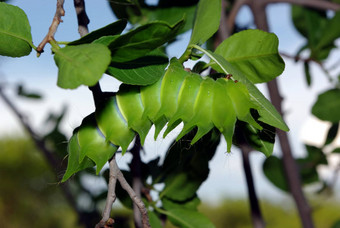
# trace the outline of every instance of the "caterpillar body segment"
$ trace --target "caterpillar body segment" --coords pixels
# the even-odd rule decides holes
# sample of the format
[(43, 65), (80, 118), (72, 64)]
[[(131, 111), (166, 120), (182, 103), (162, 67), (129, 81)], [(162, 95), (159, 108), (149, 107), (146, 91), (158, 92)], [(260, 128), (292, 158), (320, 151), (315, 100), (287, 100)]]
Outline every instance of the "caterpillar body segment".
[(103, 137), (102, 132), (98, 129), (98, 125), (94, 113), (93, 113), (88, 116), (84, 118), (80, 126), (74, 130), (73, 134), (69, 141), (68, 146), (68, 155), (69, 153), (67, 169), (63, 177), (62, 182), (66, 181), (69, 178), (75, 173), (81, 170), (92, 167), (96, 166), (96, 173), (98, 174), (105, 164), (114, 154), (119, 148), (107, 141), (105, 137)]
[(250, 108), (257, 108), (251, 101), (247, 88), (241, 83), (236, 83), (231, 80), (225, 78), (221, 78), (214, 80), (208, 77), (204, 78), (197, 74), (185, 71), (177, 59), (172, 59), (170, 64), (165, 74), (161, 80), (152, 85), (143, 87), (127, 85), (123, 84), (115, 96), (111, 97), (105, 102), (103, 106), (96, 110), (96, 117), (99, 127), (106, 139), (116, 145), (121, 147), (124, 153), (136, 134), (140, 134), (141, 144), (143, 144), (146, 136), (152, 125), (156, 126), (155, 139), (168, 121), (167, 128), (163, 136), (164, 137), (176, 127), (179, 123), (183, 122), (184, 126), (177, 138), (178, 140), (196, 127), (198, 128), (197, 132), (191, 143), (193, 144), (212, 129), (215, 126), (224, 136), (228, 145), (228, 151), (230, 151), (236, 118), (249, 123), (258, 129), (262, 129), (252, 117), (250, 113)]
[(75, 130), (68, 147), (70, 156), (67, 170), (62, 181), (67, 180), (71, 175), (84, 168), (93, 166), (93, 161), (97, 166), (97, 174), (120, 146), (124, 154), (137, 133), (140, 137), (142, 145), (152, 125), (155, 124), (155, 139), (167, 122), (167, 128), (163, 136), (164, 137), (182, 121), (184, 125), (176, 140), (178, 140), (197, 126), (197, 132), (190, 144), (193, 144), (215, 127), (223, 134), (227, 144), (227, 150), (230, 151), (236, 122), (237, 119), (244, 121), (261, 130), (262, 128), (253, 118), (250, 113), (250, 109), (257, 108), (251, 100), (246, 86), (240, 82), (236, 83), (228, 78), (219, 78), (215, 80), (208, 77), (204, 78), (197, 74), (185, 71), (177, 59), (172, 59), (164, 76), (157, 83), (147, 86), (135, 86), (122, 84), (118, 92), (113, 96), (107, 97), (98, 103), (96, 111), (84, 119), (80, 127)]

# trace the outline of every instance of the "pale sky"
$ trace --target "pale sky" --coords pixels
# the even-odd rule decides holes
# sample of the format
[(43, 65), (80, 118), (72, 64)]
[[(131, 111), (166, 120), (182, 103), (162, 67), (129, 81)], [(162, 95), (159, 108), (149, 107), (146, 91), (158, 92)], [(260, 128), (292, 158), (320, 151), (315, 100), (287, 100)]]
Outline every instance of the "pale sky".
[[(81, 87), (75, 90), (64, 90), (56, 87), (57, 70), (50, 52), (49, 45), (47, 45), (45, 51), (39, 59), (34, 51), (27, 57), (13, 59), (4, 57), (0, 57), (0, 83), (6, 82), (9, 86), (5, 92), (13, 98), (11, 87), (14, 83), (23, 82), (29, 90), (42, 92), (44, 96), (43, 102), (30, 101), (25, 99), (14, 99), (15, 103), (25, 112), (37, 131), (44, 131), (43, 121), (49, 110), (60, 111), (63, 104), (68, 104), (69, 112), (64, 121), (63, 130), (70, 136), (73, 129), (78, 126), (83, 118), (94, 111), (91, 92), (85, 87)], [(289, 136), (291, 140), (295, 155), (300, 156), (305, 154), (304, 147), (300, 140), (312, 139), (312, 143), (321, 143), (323, 132), (327, 130), (327, 123), (321, 123), (310, 116), (310, 109), (316, 98), (316, 94), (329, 88), (327, 80), (317, 66), (312, 66), (313, 85), (308, 89), (304, 77), (303, 66), (295, 63), (291, 60), (285, 59), (286, 65), (285, 72), (279, 77), (280, 89), (284, 98), (285, 119), (291, 131)], [(223, 141), (210, 165), (212, 169), (208, 180), (201, 188), (199, 193), (202, 198), (211, 202), (218, 202), (219, 197), (228, 196), (247, 197), (246, 186), (240, 153), (235, 147), (230, 154), (226, 154), (226, 145)], [(290, 7), (281, 3), (268, 7), (268, 15), (271, 29), (280, 39), (279, 50), (293, 55), (304, 42), (300, 35), (293, 29), (290, 18)], [(31, 25), (34, 44), (38, 45), (45, 35), (52, 20), (55, 10), (55, 1), (49, 0), (35, 0), (25, 1), (13, 0), (8, 3), (21, 7), (27, 14)], [(287, 195), (278, 190), (269, 183), (262, 174), (262, 164), (265, 157), (260, 153), (252, 153), (251, 158), (257, 192), (260, 197), (283, 200), (287, 200)], [(87, 0), (86, 5), (86, 10), (91, 22), (88, 28), (92, 31), (113, 22), (115, 18), (109, 8), (107, 0)], [(78, 39), (77, 24), (73, 1), (65, 1), (66, 16), (62, 18), (64, 22), (59, 27), (55, 38), (59, 41), (69, 41)], [(0, 136), (13, 135), (21, 132), (21, 127), (0, 98), (1, 117), (0, 122)], [(164, 149), (172, 140), (171, 136), (153, 143), (153, 135), (152, 130), (148, 136), (146, 146), (147, 155), (142, 158), (146, 160), (164, 154)], [(168, 49), (170, 56), (180, 57), (191, 34), (187, 33), (181, 36), (182, 40)], [(104, 76), (101, 85), (104, 90), (117, 90), (119, 83), (109, 76)], [(248, 8), (243, 8), (237, 19), (243, 23), (251, 22)], [(125, 156), (119, 159), (119, 166), (125, 167), (125, 162), (129, 160), (130, 156)], [(263, 84), (258, 86), (266, 95), (266, 88)], [(339, 56), (339, 51), (331, 55)], [(170, 135), (176, 136), (176, 131)], [(279, 154), (276, 148), (275, 154)]]

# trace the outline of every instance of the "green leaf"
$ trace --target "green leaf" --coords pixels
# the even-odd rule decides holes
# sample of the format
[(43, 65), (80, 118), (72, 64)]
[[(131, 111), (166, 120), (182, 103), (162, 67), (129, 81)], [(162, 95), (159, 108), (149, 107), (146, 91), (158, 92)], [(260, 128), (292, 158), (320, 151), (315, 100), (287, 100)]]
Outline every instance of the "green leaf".
[(328, 132), (326, 139), (326, 143), (325, 141), (324, 145), (327, 145), (333, 142), (335, 139), (337, 135), (339, 128), (339, 123), (333, 123), (329, 130), (328, 131)]
[(28, 19), (24, 11), (18, 7), (4, 3), (0, 2), (0, 55), (14, 57), (20, 57), (25, 56), (30, 54), (33, 44), (32, 42), (31, 29)]
[(150, 226), (153, 228), (162, 228), (163, 226), (162, 227), (162, 222), (158, 216), (157, 216), (155, 212), (148, 210), (148, 214)]
[(327, 18), (326, 17), (325, 11), (321, 11), (316, 9), (302, 7), (300, 6), (293, 5), (292, 8), (292, 17), (294, 25), (299, 32), (308, 39), (308, 46), (311, 48), (317, 47), (316, 46), (320, 39), (323, 34), (323, 32), (322, 32), (325, 28)]
[(333, 18), (328, 21), (325, 29), (325, 32), (323, 32), (318, 43), (316, 47), (317, 49), (322, 50), (323, 48), (333, 46), (335, 40), (340, 37), (340, 30), (338, 29), (340, 22), (340, 12), (337, 12)]
[[(285, 131), (289, 131), (288, 127), (283, 120), (281, 116), (272, 104), (265, 97), (257, 88), (254, 84), (250, 82), (247, 78), (239, 69), (235, 67), (226, 60), (221, 56), (215, 53), (205, 50), (203, 51), (222, 69), (225, 74), (231, 73), (233, 76), (233, 78), (245, 84), (249, 92), (252, 102), (258, 106), (257, 110), (260, 115), (260, 117), (258, 120), (280, 129)], [(195, 48), (204, 50), (196, 46)]]
[(33, 99), (40, 99), (43, 97), (38, 93), (36, 93), (27, 91), (25, 87), (21, 84), (17, 86), (17, 95), (23, 97)]
[(111, 36), (120, 34), (125, 28), (127, 23), (127, 21), (125, 20), (119, 20), (99, 29), (92, 32), (86, 35), (79, 39), (72, 42), (68, 43), (68, 45), (78, 45), (83, 44), (90, 43), (102, 37), (107, 36)]
[(245, 30), (235, 34), (222, 42), (215, 51), (215, 53), (220, 55), (235, 67), (239, 68), (252, 83), (261, 83), (270, 81), (281, 74), (283, 72), (285, 65), (281, 57), (278, 52), (278, 39), (276, 35), (272, 33), (268, 33), (260, 30)]
[(332, 226), (331, 228), (340, 228), (340, 220), (337, 220)]
[(322, 120), (329, 121), (335, 123), (340, 121), (340, 89), (331, 89), (319, 95), (317, 100), (315, 104), (313, 105), (312, 110), (312, 114), (316, 116), (318, 118)]
[(65, 182), (68, 179), (74, 174), (84, 169), (92, 167), (95, 165), (89, 158), (85, 158), (80, 164), (79, 162), (80, 150), (77, 138), (77, 130), (75, 130), (75, 132), (71, 138), (68, 145), (68, 155), (69, 153), (67, 169), (63, 177), (61, 182)]
[(97, 39), (93, 41), (93, 43), (102, 44), (106, 46), (107, 46), (121, 35), (114, 35), (112, 36), (104, 36)]
[(151, 51), (155, 49), (174, 38), (183, 26), (184, 22), (183, 19), (173, 26), (168, 25), (167, 23), (161, 22), (153, 22), (139, 27), (119, 37), (112, 42), (108, 46), (111, 51), (112, 55), (112, 62), (124, 62), (133, 60), (144, 56)]
[(275, 129), (271, 126), (260, 122), (260, 125), (264, 128), (261, 131), (257, 129), (251, 125), (245, 122), (239, 121), (238, 121), (236, 125), (234, 136), (233, 140), (236, 145), (239, 145), (246, 142), (255, 150), (264, 153), (264, 155), (268, 157), (269, 156), (273, 153), (274, 144), (275, 140)]
[(198, 198), (196, 194), (192, 199), (184, 201), (175, 201), (165, 197), (162, 198), (162, 205), (166, 210), (170, 210), (174, 209), (183, 208), (192, 210), (196, 210), (200, 203), (201, 202), (199, 198)]
[(181, 209), (180, 208), (176, 209), (170, 210), (165, 213), (173, 225), (183, 228), (213, 228), (215, 227), (213, 223), (206, 217), (202, 214), (196, 211), (187, 209)]
[(149, 23), (153, 21), (164, 21), (168, 23), (169, 24), (173, 24), (177, 23), (181, 19), (185, 18), (184, 25), (181, 30), (180, 32), (184, 32), (191, 29), (193, 24), (196, 7), (194, 4), (193, 6), (183, 7), (174, 7), (158, 8), (160, 7), (154, 8), (143, 8), (142, 11), (142, 15), (131, 18), (129, 19), (132, 19), (133, 23), (137, 23), (142, 24)]
[(144, 56), (134, 60), (128, 62), (120, 63), (111, 62), (106, 73), (127, 84), (138, 85), (148, 85), (152, 84), (156, 82), (164, 75), (164, 71), (168, 64), (168, 60), (167, 56), (157, 49), (149, 53)]
[(170, 148), (171, 148), (168, 152), (164, 161), (162, 172), (160, 176), (164, 178), (165, 187), (161, 193), (160, 198), (166, 197), (169, 199), (177, 201), (184, 201), (192, 198), (196, 196), (196, 192), (200, 186), (206, 179), (209, 173), (209, 161), (214, 154), (219, 143), (220, 135), (213, 131), (203, 137), (192, 146), (190, 144), (194, 131), (186, 135), (179, 141), (174, 143)]
[(308, 86), (312, 85), (311, 84), (311, 80), (310, 67), (309, 62), (304, 62), (304, 68), (306, 81)]
[(189, 43), (190, 44), (194, 44), (201, 45), (203, 44), (218, 30), (220, 22), (221, 8), (221, 0), (200, 0), (197, 7), (194, 23), (193, 29)]
[(270, 156), (264, 161), (263, 166), (263, 171), (268, 180), (277, 187), (282, 190), (288, 192), (289, 190), (288, 184), (287, 184), (285, 176), (284, 171), (283, 165), (281, 159), (275, 156)]
[(335, 148), (332, 152), (333, 153), (340, 153), (340, 146), (339, 148)]
[(94, 86), (99, 80), (103, 74), (106, 70), (110, 62), (110, 52), (106, 46), (99, 44), (81, 44), (83, 45), (72, 46), (68, 46), (60, 49), (54, 50), (55, 54), (54, 58), (55, 62), (59, 69), (58, 72), (58, 81), (57, 83), (59, 87), (67, 89), (74, 89), (81, 85)]

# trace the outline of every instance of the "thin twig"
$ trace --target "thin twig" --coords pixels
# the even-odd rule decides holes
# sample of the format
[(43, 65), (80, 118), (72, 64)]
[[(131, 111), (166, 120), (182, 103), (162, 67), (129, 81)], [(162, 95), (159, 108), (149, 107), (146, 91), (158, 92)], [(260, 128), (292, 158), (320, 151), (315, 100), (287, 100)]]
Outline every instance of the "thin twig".
[[(141, 198), (141, 193), (143, 186), (141, 178), (141, 160), (140, 153), (141, 149), (140, 138), (137, 134), (134, 145), (130, 152), (132, 153), (133, 157), (131, 163), (132, 183), (133, 190), (135, 191), (138, 198)], [(139, 209), (135, 203), (133, 208), (134, 214), (134, 219), (135, 227), (137, 228), (141, 228), (142, 226), (141, 214), (139, 211)]]
[[(142, 216), (136, 216), (136, 209), (135, 212), (135, 222), (138, 226), (138, 221), (142, 221), (143, 228), (150, 228), (149, 220), (146, 207), (142, 201), (140, 192), (142, 187), (140, 181), (134, 181), (134, 186), (140, 185), (138, 188), (138, 194), (134, 191), (125, 179), (117, 164), (114, 155), (110, 162), (110, 175), (108, 187), (108, 191), (105, 208), (103, 212), (103, 216), (100, 222), (95, 226), (98, 228), (107, 226), (112, 225), (113, 221), (110, 217), (112, 206), (116, 198), (115, 189), (117, 177), (122, 187), (122, 188), (126, 190), (135, 204), (139, 210)], [(85, 10), (85, 5), (84, 0), (74, 0), (74, 5), (76, 10), (78, 22), (78, 30), (81, 36), (88, 34), (88, 28), (87, 26), (90, 22)], [(92, 93), (96, 105), (102, 99), (104, 95), (100, 87), (99, 82), (94, 86), (89, 88)], [(134, 149), (137, 150), (139, 155), (140, 145), (136, 144), (134, 145), (138, 146)], [(135, 141), (139, 141), (138, 137)]]
[(132, 200), (137, 206), (142, 216), (142, 220), (143, 228), (151, 228), (149, 221), (147, 210), (142, 200), (136, 194), (132, 188), (128, 183), (124, 177), (122, 172), (119, 169), (117, 176), (118, 174), (118, 179), (122, 187), (129, 195)]
[(63, 7), (64, 3), (64, 0), (57, 0), (57, 3), (56, 12), (52, 21), (52, 23), (47, 34), (43, 40), (38, 46), (36, 50), (38, 53), (38, 55), (44, 51), (44, 48), (46, 44), (53, 40), (54, 40), (54, 36), (59, 25), (62, 21), (61, 17), (65, 15), (65, 11)]
[(249, 155), (252, 150), (248, 145), (240, 145), (240, 147), (242, 154), (243, 162), (243, 166), (246, 178), (248, 190), (249, 200), (250, 205), (251, 209), (251, 217), (252, 219), (253, 227), (258, 228), (263, 228), (265, 227), (265, 223), (261, 212), (259, 204), (258, 199), (254, 185), (254, 183), (251, 169), (250, 164)]
[(105, 226), (109, 221), (111, 224), (112, 220), (110, 219), (111, 209), (112, 211), (112, 206), (116, 199), (116, 195), (115, 192), (118, 175), (120, 171), (116, 163), (115, 156), (115, 154), (110, 161), (109, 164), (110, 175), (109, 176), (108, 190), (106, 202), (104, 210), (102, 215), (102, 219), (100, 221), (96, 226), (96, 228), (106, 227)]

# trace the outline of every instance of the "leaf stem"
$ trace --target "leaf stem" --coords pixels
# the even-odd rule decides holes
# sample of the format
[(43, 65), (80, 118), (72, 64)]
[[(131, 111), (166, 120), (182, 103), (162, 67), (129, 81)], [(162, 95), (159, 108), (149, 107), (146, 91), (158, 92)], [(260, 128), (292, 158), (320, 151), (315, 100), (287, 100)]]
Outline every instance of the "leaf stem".
[(179, 62), (182, 64), (189, 59), (192, 51), (192, 48), (190, 44), (185, 51), (179, 59)]
[[(197, 45), (192, 45), (192, 48), (194, 48), (204, 53), (205, 54), (212, 60), (222, 69), (225, 74), (229, 74), (228, 70), (211, 54), (211, 52)], [(229, 78), (234, 81), (236, 80), (232, 77)]]

